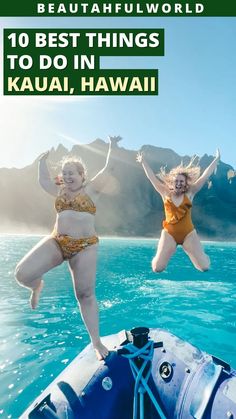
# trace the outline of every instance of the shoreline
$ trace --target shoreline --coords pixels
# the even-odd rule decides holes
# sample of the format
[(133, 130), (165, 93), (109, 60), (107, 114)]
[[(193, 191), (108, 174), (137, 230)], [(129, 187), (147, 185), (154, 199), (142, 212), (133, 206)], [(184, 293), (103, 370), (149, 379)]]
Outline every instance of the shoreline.
[[(156, 237), (136, 236), (112, 236), (114, 235), (109, 236), (105, 235), (106, 236), (100, 236), (99, 234), (99, 239), (104, 240), (117, 240), (136, 241), (140, 241), (138, 240), (147, 241), (158, 241), (160, 237)], [(0, 232), (0, 238), (3, 237), (9, 236), (9, 237), (13, 236), (22, 237), (43, 237), (49, 233), (8, 233)], [(217, 243), (236, 244), (236, 239), (227, 241), (227, 240), (223, 238), (219, 238), (214, 240), (205, 238), (203, 239), (200, 238), (201, 242), (208, 244)]]

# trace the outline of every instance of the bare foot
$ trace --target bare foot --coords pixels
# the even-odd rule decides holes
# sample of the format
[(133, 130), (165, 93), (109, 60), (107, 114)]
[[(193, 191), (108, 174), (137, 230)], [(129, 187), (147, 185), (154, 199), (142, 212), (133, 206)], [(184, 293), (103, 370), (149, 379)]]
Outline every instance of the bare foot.
[(104, 359), (108, 356), (109, 352), (109, 351), (101, 342), (95, 345), (94, 343), (93, 347), (94, 346), (95, 353), (97, 357), (98, 360), (100, 361)]
[(155, 257), (153, 258), (151, 263), (153, 272), (157, 272), (157, 268), (156, 270), (157, 264), (157, 258)]
[(44, 281), (42, 279), (38, 287), (33, 290), (32, 291), (30, 298), (30, 305), (32, 309), (35, 309), (37, 307), (41, 291), (42, 291), (44, 285)]

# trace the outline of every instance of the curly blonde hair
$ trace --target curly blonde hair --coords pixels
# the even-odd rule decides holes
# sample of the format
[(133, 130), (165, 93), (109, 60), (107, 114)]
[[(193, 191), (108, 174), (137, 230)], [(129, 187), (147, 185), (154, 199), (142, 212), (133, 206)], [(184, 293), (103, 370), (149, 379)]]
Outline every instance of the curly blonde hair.
[(64, 164), (71, 164), (75, 165), (76, 169), (79, 174), (83, 176), (83, 182), (85, 182), (87, 175), (87, 170), (86, 166), (82, 160), (83, 159), (71, 157), (66, 157), (62, 160), (61, 164), (62, 168), (66, 165)]
[(179, 175), (183, 175), (186, 179), (186, 190), (188, 190), (189, 186), (190, 186), (195, 183), (200, 176), (200, 173), (201, 169), (199, 165), (200, 164), (193, 164), (193, 163), (196, 159), (197, 156), (193, 156), (193, 157), (188, 165), (184, 165), (182, 161), (181, 164), (167, 172), (166, 171), (165, 167), (160, 167), (160, 171), (157, 175), (160, 179), (161, 181), (167, 185), (170, 190), (173, 189), (173, 183), (177, 176)]

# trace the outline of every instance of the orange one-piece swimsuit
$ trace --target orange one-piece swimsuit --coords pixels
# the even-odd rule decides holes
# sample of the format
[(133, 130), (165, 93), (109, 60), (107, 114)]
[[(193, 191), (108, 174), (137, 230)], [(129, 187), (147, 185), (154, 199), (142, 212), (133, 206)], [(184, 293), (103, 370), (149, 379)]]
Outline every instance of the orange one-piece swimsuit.
[(194, 226), (192, 222), (191, 215), (192, 202), (190, 200), (187, 195), (184, 195), (183, 201), (178, 207), (174, 204), (170, 197), (166, 197), (164, 200), (165, 219), (163, 222), (163, 228), (173, 237), (177, 244), (182, 245), (187, 235), (194, 230)]

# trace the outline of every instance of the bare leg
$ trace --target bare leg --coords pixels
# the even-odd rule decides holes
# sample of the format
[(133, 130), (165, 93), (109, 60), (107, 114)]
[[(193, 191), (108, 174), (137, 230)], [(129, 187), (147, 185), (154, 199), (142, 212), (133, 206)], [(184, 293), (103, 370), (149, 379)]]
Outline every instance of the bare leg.
[(18, 264), (15, 271), (15, 276), (20, 285), (30, 289), (31, 291), (30, 304), (32, 309), (36, 308), (43, 286), (42, 275), (54, 267), (62, 263), (63, 259), (61, 252), (56, 243), (54, 239), (50, 237), (46, 237), (39, 242)]
[(176, 243), (174, 239), (167, 231), (163, 229), (160, 237), (157, 249), (157, 252), (155, 256), (152, 261), (152, 270), (155, 272), (162, 272), (166, 267), (171, 257), (176, 250)]
[(208, 270), (210, 266), (210, 260), (208, 256), (205, 253), (203, 249), (199, 238), (195, 229), (192, 232), (187, 235), (185, 239), (183, 244), (183, 248), (186, 253), (189, 257), (195, 268), (203, 272)]
[(104, 359), (109, 353), (108, 349), (102, 344), (99, 334), (99, 328), (98, 307), (95, 292), (96, 261), (97, 253), (97, 245), (93, 245), (88, 247), (70, 259), (69, 264), (73, 282), (76, 299), (78, 300), (82, 317), (91, 339), (91, 341), (94, 347), (97, 358), (100, 360)]
[(40, 295), (44, 285), (44, 281), (41, 279), (38, 286), (32, 287), (32, 290), (29, 301), (32, 309), (36, 309), (37, 306), (39, 301)]

